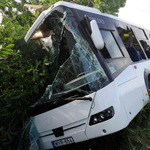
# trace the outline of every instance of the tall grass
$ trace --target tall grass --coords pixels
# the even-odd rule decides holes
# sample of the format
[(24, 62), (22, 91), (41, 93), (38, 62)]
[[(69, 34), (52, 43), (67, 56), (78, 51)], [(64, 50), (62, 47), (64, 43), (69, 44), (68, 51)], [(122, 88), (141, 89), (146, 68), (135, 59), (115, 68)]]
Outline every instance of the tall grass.
[(122, 135), (123, 140), (119, 142), (121, 142), (121, 147), (118, 148), (121, 150), (146, 150), (150, 149), (150, 103), (148, 103), (140, 112), (133, 120), (127, 128), (123, 130)]

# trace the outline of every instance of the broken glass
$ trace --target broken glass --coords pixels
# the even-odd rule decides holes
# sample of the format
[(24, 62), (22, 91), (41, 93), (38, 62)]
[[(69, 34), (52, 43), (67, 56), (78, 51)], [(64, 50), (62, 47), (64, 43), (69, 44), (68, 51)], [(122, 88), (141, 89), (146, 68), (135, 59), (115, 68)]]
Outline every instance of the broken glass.
[(21, 136), (19, 137), (19, 141), (17, 141), (17, 145), (18, 143), (17, 147), (15, 144), (15, 147), (12, 149), (21, 150), (43, 150), (43, 146), (42, 146), (40, 138), (36, 128), (34, 124), (32, 119), (34, 118), (30, 118), (30, 120), (27, 120), (23, 129)]
[[(48, 16), (49, 23), (51, 24), (51, 28), (53, 28), (55, 34), (52, 38), (52, 46), (50, 49), (50, 61), (54, 64), (55, 68), (58, 68), (56, 76), (52, 84), (48, 86), (43, 97), (38, 101), (38, 104), (44, 100), (44, 101), (63, 96), (65, 94), (74, 90), (81, 91), (85, 93), (85, 95), (92, 93), (105, 86), (109, 83), (109, 81), (104, 71), (93, 52), (92, 51), (89, 44), (84, 37), (80, 31), (78, 27), (78, 24), (70, 9), (63, 7), (64, 11), (63, 15), (61, 10), (61, 13), (56, 10)], [(70, 46), (66, 45), (67, 48), (62, 49), (61, 48), (61, 41), (63, 37), (63, 35), (66, 30), (69, 32), (75, 41), (74, 45), (72, 45), (72, 49), (68, 48)], [(65, 55), (65, 57), (64, 62), (59, 63), (60, 55), (61, 51), (69, 53), (69, 55)], [(48, 45), (47, 48), (49, 48)]]

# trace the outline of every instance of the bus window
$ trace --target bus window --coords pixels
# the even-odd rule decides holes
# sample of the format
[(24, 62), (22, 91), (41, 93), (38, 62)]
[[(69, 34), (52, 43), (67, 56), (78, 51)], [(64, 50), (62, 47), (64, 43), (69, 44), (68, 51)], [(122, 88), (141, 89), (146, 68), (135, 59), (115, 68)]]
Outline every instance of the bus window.
[(110, 31), (101, 30), (101, 32), (104, 42), (105, 40), (105, 45), (104, 49), (101, 50), (101, 52), (103, 56), (103, 57), (107, 59), (108, 58), (116, 58), (123, 57), (123, 56), (117, 44), (112, 35)]
[(101, 53), (109, 70), (110, 70), (111, 74), (117, 73), (117, 71), (126, 66), (128, 62), (127, 61), (124, 57), (114, 38), (111, 32), (112, 31), (100, 30), (105, 44), (104, 48), (100, 50)]
[(133, 31), (139, 42), (143, 50), (147, 56), (149, 59), (150, 57), (149, 46), (150, 44), (148, 38), (148, 36), (144, 30), (136, 27), (132, 27)]
[(148, 38), (146, 34), (143, 29), (138, 28), (134, 27), (132, 27), (133, 31), (135, 34), (135, 36), (141, 39), (146, 39), (147, 41)]
[(140, 42), (148, 58), (150, 58), (150, 45), (149, 41), (145, 40), (140, 40)]
[(147, 59), (146, 58), (136, 38), (132, 31), (128, 29), (129, 30), (125, 30), (119, 27), (117, 28), (118, 30), (118, 32), (127, 50), (127, 53), (128, 51), (130, 57), (133, 62), (139, 61), (143, 59)]

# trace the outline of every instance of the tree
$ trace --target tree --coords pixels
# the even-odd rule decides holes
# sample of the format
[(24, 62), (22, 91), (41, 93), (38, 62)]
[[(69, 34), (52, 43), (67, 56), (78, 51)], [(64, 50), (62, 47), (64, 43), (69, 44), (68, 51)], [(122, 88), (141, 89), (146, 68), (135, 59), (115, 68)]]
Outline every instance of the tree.
[(98, 9), (102, 12), (114, 15), (117, 15), (118, 12), (120, 7), (124, 7), (125, 5), (126, 0), (94, 0), (93, 7)]
[[(93, 7), (99, 9), (101, 12), (110, 14), (118, 16), (117, 15), (118, 11), (119, 13), (119, 8), (122, 7), (126, 6), (125, 5), (126, 0), (81, 0), (83, 1), (79, 0), (65, 0), (65, 1), (74, 3), (87, 6)], [(46, 0), (40, 3), (42, 5), (46, 5), (53, 4), (59, 1), (60, 0), (54, 0), (50, 2), (49, 0)]]
[[(21, 3), (14, 2), (16, 1), (6, 0), (8, 1), (0, 2), (1, 13), (3, 10), (3, 19), (2, 23), (0, 27), (1, 32), (0, 33), (0, 94), (0, 149), (10, 149), (17, 140), (19, 134), (23, 126), (27, 116), (26, 113), (28, 107), (36, 102), (43, 94), (46, 86), (46, 82), (50, 82), (49, 75), (45, 63), (48, 59), (47, 52), (45, 51), (41, 51), (42, 47), (32, 41), (28, 44), (24, 41), (24, 37), (28, 30), (35, 20), (39, 12), (33, 14), (25, 10), (23, 7), (26, 1), (22, 1)], [(15, 7), (17, 10), (13, 11)]]

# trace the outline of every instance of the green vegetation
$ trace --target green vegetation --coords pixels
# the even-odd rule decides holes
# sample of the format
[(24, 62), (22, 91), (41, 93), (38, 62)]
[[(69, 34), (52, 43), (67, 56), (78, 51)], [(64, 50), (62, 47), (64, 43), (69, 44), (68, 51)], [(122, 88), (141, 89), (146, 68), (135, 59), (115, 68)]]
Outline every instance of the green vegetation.
[[(45, 64), (48, 59), (48, 55), (39, 45), (32, 42), (28, 44), (24, 42), (24, 37), (26, 33), (35, 20), (38, 12), (34, 15), (27, 11), (23, 9), (23, 6), (25, 1), (21, 3), (17, 3), (14, 1), (9, 0), (9, 1), (0, 4), (4, 14), (2, 25), (0, 28), (1, 32), (0, 33), (0, 47), (1, 45), (0, 54), (0, 105), (0, 149), (10, 149), (14, 143), (17, 139), (20, 132), (20, 130), (23, 126), (26, 119), (26, 111), (28, 107), (36, 102), (43, 94), (47, 85), (46, 85), (50, 80), (50, 74), (48, 74), (48, 69)], [(12, 11), (12, 7), (17, 8), (16, 12)], [(6, 6), (8, 9), (8, 11), (4, 10)], [(18, 13), (19, 10), (20, 16)]]
[(136, 150), (149, 150), (150, 148), (150, 112), (150, 104), (149, 102), (135, 118), (130, 124), (127, 128), (122, 131), (122, 136), (123, 138), (121, 142), (121, 150), (127, 150), (125, 149)]
[[(0, 150), (7, 150), (11, 149), (17, 141), (19, 133), (23, 130), (21, 130), (24, 125), (27, 118), (27, 114), (26, 114), (28, 107), (36, 102), (43, 94), (47, 85), (51, 82), (53, 78), (48, 66), (46, 65), (48, 61), (49, 55), (46, 51), (42, 50), (42, 47), (34, 42), (33, 41), (28, 44), (24, 42), (24, 37), (27, 32), (39, 14), (38, 10), (33, 14), (30, 12), (25, 10), (23, 6), (26, 2), (26, 0), (22, 0), (20, 4), (16, 2), (11, 0), (0, 0), (0, 10), (3, 14), (3, 21), (0, 27), (0, 94)], [(141, 111), (137, 117), (132, 121), (129, 127), (117, 133), (108, 136), (95, 139), (85, 142), (67, 146), (66, 149), (78, 150), (82, 149), (83, 150), (97, 150), (95, 149), (108, 150), (116, 149), (125, 150), (135, 150), (133, 149), (143, 150), (150, 149), (150, 109), (149, 105)], [(105, 0), (95, 0), (88, 1), (86, 0), (82, 1), (76, 0), (75, 2), (97, 8), (103, 12), (107, 12), (115, 15), (118, 11), (119, 7), (123, 7), (126, 0), (115, 0), (111, 1)], [(53, 0), (50, 4), (49, 0), (45, 0), (39, 3), (39, 0), (28, 0), (32, 4), (43, 4), (41, 5), (52, 4), (58, 0)], [(16, 8), (16, 11), (12, 11), (12, 8)], [(57, 149), (63, 149), (62, 147)]]

